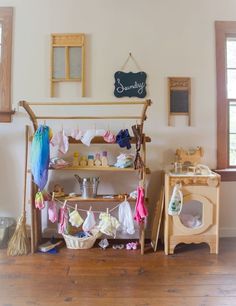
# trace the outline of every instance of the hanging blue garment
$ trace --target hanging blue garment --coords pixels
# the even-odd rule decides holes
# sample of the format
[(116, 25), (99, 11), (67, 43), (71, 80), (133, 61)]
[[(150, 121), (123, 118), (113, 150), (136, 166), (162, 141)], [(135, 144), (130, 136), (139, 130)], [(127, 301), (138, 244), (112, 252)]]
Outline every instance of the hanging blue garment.
[(34, 135), (31, 148), (31, 170), (35, 184), (39, 187), (40, 190), (43, 190), (47, 182), (48, 176), (48, 170), (50, 158), (50, 147), (49, 142), (50, 144), (49, 133), (49, 127), (44, 125), (40, 125)]

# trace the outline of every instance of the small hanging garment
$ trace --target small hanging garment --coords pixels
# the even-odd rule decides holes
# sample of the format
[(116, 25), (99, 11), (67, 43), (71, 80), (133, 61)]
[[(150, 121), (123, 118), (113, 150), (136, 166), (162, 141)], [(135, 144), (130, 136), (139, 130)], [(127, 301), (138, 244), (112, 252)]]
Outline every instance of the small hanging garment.
[(181, 189), (181, 184), (176, 184), (174, 187), (169, 204), (168, 209), (168, 214), (173, 216), (175, 215), (179, 215), (182, 209), (183, 201), (183, 195)]
[(79, 227), (84, 221), (82, 217), (80, 215), (77, 209), (77, 204), (75, 210), (70, 213), (69, 216), (69, 222), (70, 222), (72, 226)]
[(126, 232), (131, 235), (135, 233), (133, 218), (131, 208), (129, 202), (126, 200), (121, 203), (120, 204), (118, 210), (118, 218), (121, 225), (120, 228), (123, 231), (121, 232)]
[(77, 140), (80, 140), (83, 134), (83, 132), (81, 130), (77, 129), (73, 129), (70, 134), (71, 137)]
[(88, 130), (87, 130), (84, 134), (81, 139), (81, 142), (87, 146), (90, 146), (90, 144), (92, 140), (95, 136), (105, 136), (103, 135), (107, 132), (105, 130), (101, 129), (95, 130), (97, 129), (90, 129)]
[(43, 194), (41, 191), (38, 191), (35, 196), (35, 207), (41, 210), (45, 207), (44, 199)]
[(144, 188), (140, 186), (137, 189), (137, 194), (138, 192), (136, 203), (135, 210), (135, 214), (134, 218), (138, 223), (142, 223), (144, 220), (148, 215), (148, 213), (147, 209), (145, 205), (145, 201)]
[(118, 143), (121, 148), (126, 147), (127, 149), (131, 149), (130, 139), (131, 141), (131, 139), (128, 129), (123, 129), (125, 130), (120, 130), (118, 134), (116, 136), (116, 143)]
[(40, 190), (43, 190), (47, 182), (48, 176), (48, 169), (50, 158), (50, 148), (49, 144), (50, 138), (49, 140), (50, 132), (49, 127), (47, 126), (40, 125), (36, 132), (35, 133), (32, 141), (31, 152), (31, 170), (35, 184), (39, 187)]
[(104, 140), (108, 143), (115, 143), (116, 141), (116, 136), (110, 131), (106, 131), (104, 135), (103, 136)]
[(54, 223), (57, 221), (58, 217), (57, 210), (57, 206), (55, 201), (53, 199), (52, 201), (48, 201), (48, 217), (51, 222)]
[(62, 153), (60, 154), (64, 154), (68, 151), (69, 147), (69, 143), (68, 138), (65, 133), (64, 129), (62, 129), (62, 130), (58, 132), (53, 136), (51, 140), (51, 144), (54, 146), (58, 146), (58, 152)]
[(65, 200), (63, 207), (62, 206), (59, 210), (59, 216), (58, 229), (58, 233), (62, 234), (67, 232), (68, 218), (68, 210), (66, 206), (66, 202)]
[(94, 218), (94, 213), (90, 210), (88, 211), (87, 212), (87, 216), (82, 226), (82, 229), (86, 232), (90, 231), (96, 224), (95, 217)]
[(116, 235), (116, 232), (120, 225), (120, 224), (116, 218), (111, 216), (108, 212), (102, 212), (104, 213), (100, 213), (99, 217), (100, 221), (98, 227), (99, 231), (109, 236), (113, 236), (115, 239)]

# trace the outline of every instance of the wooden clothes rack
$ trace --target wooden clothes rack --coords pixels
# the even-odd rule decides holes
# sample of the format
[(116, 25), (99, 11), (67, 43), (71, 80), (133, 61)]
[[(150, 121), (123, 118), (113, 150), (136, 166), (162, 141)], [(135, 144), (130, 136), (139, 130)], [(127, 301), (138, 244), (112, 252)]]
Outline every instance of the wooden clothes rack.
[[(143, 101), (135, 101), (113, 102), (67, 102), (34, 102), (20, 101), (19, 106), (23, 107), (27, 113), (33, 125), (34, 132), (36, 132), (39, 125), (39, 120), (96, 120), (114, 119), (115, 120), (135, 120), (141, 127), (142, 132), (143, 130), (144, 123), (147, 118), (146, 114), (148, 107), (152, 104), (151, 100), (145, 100)], [(62, 107), (71, 107), (69, 106), (78, 107), (87, 107), (105, 107), (113, 111), (112, 115), (90, 116), (65, 116), (51, 115), (53, 116), (43, 115), (37, 115), (34, 108), (39, 107), (49, 108), (54, 106), (53, 110)], [(31, 232), (31, 252), (34, 253), (37, 249), (42, 238), (41, 217), (41, 211), (37, 210), (33, 204), (37, 190), (37, 187), (34, 183), (31, 177), (31, 217), (32, 221)], [(145, 188), (146, 182), (146, 175), (149, 171), (146, 167), (146, 142), (151, 142), (150, 138), (143, 134), (142, 136), (141, 149), (140, 151), (143, 162), (143, 166), (140, 171), (141, 173), (139, 183), (141, 185)], [(133, 107), (138, 106), (142, 107), (140, 115), (113, 115), (114, 112), (114, 106), (129, 106)], [(145, 233), (144, 224), (140, 223), (140, 234), (141, 254), (144, 254), (144, 245)], [(92, 141), (91, 144), (101, 144), (112, 145), (104, 141), (103, 137), (96, 136)], [(93, 171), (111, 171), (111, 168), (104, 169), (104, 167), (93, 167)], [(89, 168), (80, 168), (71, 167), (61, 170), (89, 170)], [(81, 143), (81, 141), (69, 137), (69, 144)], [(127, 171), (127, 168), (116, 168), (115, 171)], [(135, 137), (131, 137), (131, 142), (132, 144), (136, 143)], [(93, 199), (98, 202), (102, 202), (103, 198)], [(129, 169), (129, 171), (136, 171), (133, 169)], [(113, 202), (117, 201), (117, 198), (113, 200)], [(78, 201), (83, 201), (82, 199)]]

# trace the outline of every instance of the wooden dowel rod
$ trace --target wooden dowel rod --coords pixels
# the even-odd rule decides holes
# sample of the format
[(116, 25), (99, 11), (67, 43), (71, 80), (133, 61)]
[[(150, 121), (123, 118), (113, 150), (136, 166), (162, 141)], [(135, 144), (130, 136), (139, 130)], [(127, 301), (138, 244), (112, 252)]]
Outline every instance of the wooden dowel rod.
[(79, 120), (86, 119), (141, 119), (141, 117), (139, 116), (98, 116), (100, 117), (94, 116), (88, 116), (84, 117), (78, 116), (67, 117), (63, 116), (37, 116), (36, 119), (66, 119), (64, 120), (71, 119), (81, 119)]
[(105, 105), (103, 106), (110, 105), (145, 105), (146, 103), (146, 101), (140, 102), (142, 101), (125, 101), (123, 102), (67, 102), (41, 102), (43, 103), (35, 102), (27, 102), (28, 105), (37, 106), (80, 106), (78, 105), (85, 106), (89, 106), (87, 105), (94, 106), (100, 106)]

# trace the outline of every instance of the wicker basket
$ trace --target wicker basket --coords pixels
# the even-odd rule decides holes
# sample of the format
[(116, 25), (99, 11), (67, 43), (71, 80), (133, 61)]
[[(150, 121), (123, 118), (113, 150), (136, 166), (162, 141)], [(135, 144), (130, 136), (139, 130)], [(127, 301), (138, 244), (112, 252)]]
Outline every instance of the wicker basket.
[(64, 234), (62, 234), (66, 244), (67, 248), (72, 249), (87, 249), (92, 248), (97, 238), (98, 238), (102, 235), (101, 234), (99, 231), (95, 231), (97, 232), (92, 233), (93, 235), (89, 237), (78, 238), (78, 237), (70, 235)]

